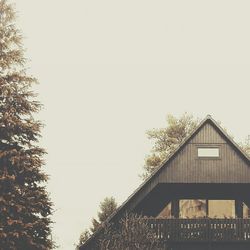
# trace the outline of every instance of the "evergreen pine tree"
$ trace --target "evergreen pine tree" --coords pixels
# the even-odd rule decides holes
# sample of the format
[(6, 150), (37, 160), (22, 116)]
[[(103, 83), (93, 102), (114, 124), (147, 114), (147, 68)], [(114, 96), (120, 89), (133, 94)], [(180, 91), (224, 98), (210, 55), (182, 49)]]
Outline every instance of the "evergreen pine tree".
[(111, 216), (117, 208), (117, 203), (114, 197), (106, 197), (100, 204), (100, 210), (97, 215), (98, 215), (98, 218), (97, 219), (93, 218), (92, 221), (92, 226), (88, 229), (84, 230), (81, 234), (76, 249), (79, 249), (80, 246), (91, 237), (91, 235), (97, 231), (99, 229), (103, 222), (105, 222), (109, 216)]
[(105, 222), (108, 217), (117, 209), (117, 204), (114, 197), (106, 197), (100, 204), (100, 210), (98, 213), (98, 220), (94, 218), (92, 220), (92, 226), (90, 229), (92, 233), (95, 233), (103, 222)]
[(47, 182), (47, 175), (42, 171), (44, 150), (38, 146), (40, 131), (42, 124), (34, 119), (33, 115), (39, 111), (41, 104), (35, 100), (35, 95), (31, 89), (32, 85), (36, 83), (36, 79), (27, 75), (25, 68), (25, 63), (24, 50), (22, 46), (22, 37), (19, 30), (15, 27), (15, 13), (12, 6), (5, 0), (0, 0), (0, 250), (7, 250), (12, 249), (19, 250), (51, 249), (53, 244), (50, 238), (51, 231), (50, 229), (52, 204), (48, 197), (44, 184)]

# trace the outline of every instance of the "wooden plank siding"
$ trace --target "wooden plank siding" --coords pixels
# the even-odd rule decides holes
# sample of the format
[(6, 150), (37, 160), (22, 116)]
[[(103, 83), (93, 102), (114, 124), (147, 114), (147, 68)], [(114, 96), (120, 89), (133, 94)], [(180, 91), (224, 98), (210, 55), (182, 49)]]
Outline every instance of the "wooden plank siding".
[(197, 144), (193, 144), (189, 143), (167, 167), (155, 180), (156, 183), (249, 183), (250, 177), (250, 168), (244, 160), (233, 150), (231, 146), (225, 143), (219, 145), (221, 157), (218, 159), (197, 159)]
[(221, 144), (226, 143), (225, 138), (222, 134), (218, 133), (218, 131), (216, 131), (214, 125), (213, 127), (211, 123), (206, 123), (198, 133), (191, 139), (189, 143), (195, 143), (200, 144), (198, 143), (216, 144)]
[[(159, 183), (250, 183), (250, 168), (249, 163), (242, 157), (240, 155), (216, 130), (212, 125), (208, 123), (202, 128), (178, 154), (159, 175), (154, 182)], [(220, 151), (220, 156), (217, 160), (216, 158), (208, 159), (198, 158), (197, 153), (197, 148), (200, 146), (207, 146), (205, 145), (214, 146), (218, 146)]]

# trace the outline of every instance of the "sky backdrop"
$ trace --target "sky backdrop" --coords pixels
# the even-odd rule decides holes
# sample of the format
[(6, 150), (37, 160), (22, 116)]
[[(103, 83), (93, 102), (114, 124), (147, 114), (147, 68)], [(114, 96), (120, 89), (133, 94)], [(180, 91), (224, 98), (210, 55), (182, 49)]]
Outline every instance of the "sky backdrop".
[(106, 196), (114, 196), (120, 205), (141, 182), (139, 176), (142, 172), (142, 168), (145, 156), (149, 153), (151, 146), (145, 134), (146, 130), (165, 126), (166, 115), (170, 113), (178, 116), (186, 112), (203, 119), (209, 113), (233, 134), (236, 141), (243, 141), (250, 133), (249, 99), (250, 95), (250, 1), (236, 0), (189, 0), (177, 1), (161, 0), (154, 1), (142, 0), (111, 1), (95, 0), (11, 0), (15, 3), (18, 14), (17, 24), (24, 34), (24, 45), (29, 63), (29, 72), (39, 79), (40, 85), (35, 88), (44, 107), (38, 117), (45, 125), (41, 142), (48, 152), (46, 159), (46, 170), (50, 175), (48, 190), (55, 205), (53, 237), (61, 250), (75, 249), (73, 243), (77, 243), (81, 231), (90, 226), (92, 217), (96, 216), (99, 204)]

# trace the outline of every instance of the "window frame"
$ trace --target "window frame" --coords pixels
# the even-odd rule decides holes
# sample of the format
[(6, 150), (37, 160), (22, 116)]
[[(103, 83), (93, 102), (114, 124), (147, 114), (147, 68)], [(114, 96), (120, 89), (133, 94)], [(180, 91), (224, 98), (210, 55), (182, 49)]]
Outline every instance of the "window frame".
[[(221, 145), (217, 144), (197, 144), (196, 147), (196, 158), (199, 160), (220, 160), (222, 156), (221, 149)], [(198, 149), (201, 148), (215, 148), (219, 150), (219, 154), (218, 158), (217, 156), (199, 156), (198, 153)]]

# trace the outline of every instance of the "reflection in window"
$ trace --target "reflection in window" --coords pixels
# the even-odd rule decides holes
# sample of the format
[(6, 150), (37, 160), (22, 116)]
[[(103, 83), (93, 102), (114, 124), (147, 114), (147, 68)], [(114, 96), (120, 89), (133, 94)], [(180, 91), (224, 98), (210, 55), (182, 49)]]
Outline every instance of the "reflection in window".
[(243, 205), (243, 218), (246, 219), (250, 218), (250, 210), (246, 204), (244, 202)]
[(206, 217), (206, 200), (180, 200), (180, 218), (201, 218)]
[(156, 218), (160, 218), (164, 219), (171, 218), (171, 202), (169, 202), (164, 208), (157, 216)]

